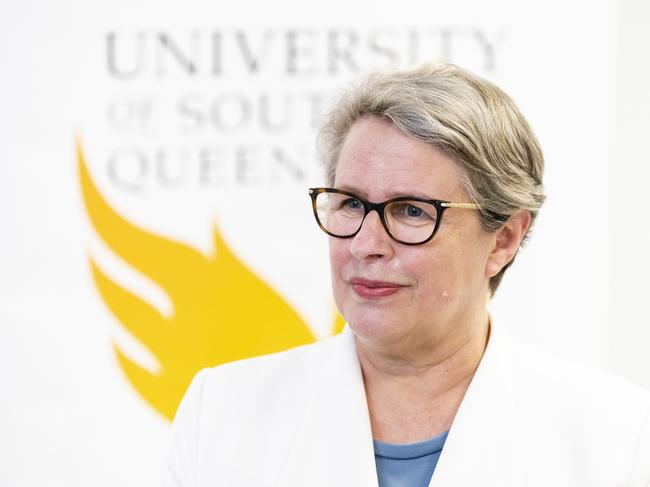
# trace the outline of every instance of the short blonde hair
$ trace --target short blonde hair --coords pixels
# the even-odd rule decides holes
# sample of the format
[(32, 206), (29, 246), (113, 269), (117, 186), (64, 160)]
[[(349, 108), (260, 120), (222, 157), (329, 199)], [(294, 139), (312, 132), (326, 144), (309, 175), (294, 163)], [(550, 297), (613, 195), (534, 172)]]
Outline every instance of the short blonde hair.
[[(509, 96), (493, 84), (457, 66), (444, 63), (434, 63), (407, 70), (382, 71), (372, 74), (342, 96), (326, 116), (318, 137), (319, 151), (325, 166), (328, 183), (333, 186), (339, 156), (344, 140), (354, 122), (363, 117), (374, 116), (389, 120), (404, 133), (425, 142), (445, 152), (463, 168), (466, 175), (465, 188), (470, 198), (480, 206), (480, 220), (486, 230), (494, 231), (519, 209), (528, 210), (534, 220), (545, 198), (542, 184), (544, 165), (542, 150), (536, 137), (525, 119)], [(490, 280), (490, 291), (494, 294), (509, 264)]]

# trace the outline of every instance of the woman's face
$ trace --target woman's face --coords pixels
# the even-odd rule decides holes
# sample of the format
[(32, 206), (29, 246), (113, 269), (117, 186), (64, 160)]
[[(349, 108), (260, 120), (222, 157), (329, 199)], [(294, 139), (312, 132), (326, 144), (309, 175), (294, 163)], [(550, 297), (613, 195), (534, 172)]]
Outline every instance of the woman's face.
[[(356, 335), (380, 344), (413, 348), (447, 340), (457, 341), (467, 339), (475, 332), (478, 320), (485, 320), (489, 278), (486, 265), (494, 244), (494, 234), (482, 230), (476, 210), (447, 209), (438, 231), (432, 240), (422, 245), (408, 246), (392, 240), (383, 227), (376, 210), (368, 214), (358, 234), (348, 239), (330, 238), (330, 255), (334, 297), (340, 311)], [(389, 122), (368, 116), (355, 122), (345, 140), (336, 169), (335, 188), (352, 192), (372, 202), (380, 202), (399, 196), (414, 196), (458, 202), (470, 202), (463, 186), (463, 171), (457, 164), (443, 153), (427, 144), (404, 134)]]

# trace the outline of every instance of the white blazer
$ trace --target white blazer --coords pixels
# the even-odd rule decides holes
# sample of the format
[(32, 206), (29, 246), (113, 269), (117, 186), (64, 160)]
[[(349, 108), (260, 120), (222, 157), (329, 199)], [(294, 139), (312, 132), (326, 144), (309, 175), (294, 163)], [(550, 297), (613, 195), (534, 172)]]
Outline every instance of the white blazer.
[[(318, 343), (267, 356), (240, 361), (201, 371), (194, 379), (178, 411), (172, 429), (172, 446), (164, 470), (164, 487), (378, 487), (371, 430), (363, 380), (352, 333), (347, 329), (341, 334)], [(430, 484), (431, 487), (473, 486), (492, 487), (650, 487), (650, 394), (613, 377), (562, 362), (532, 348), (493, 328), (488, 347), (457, 413)]]

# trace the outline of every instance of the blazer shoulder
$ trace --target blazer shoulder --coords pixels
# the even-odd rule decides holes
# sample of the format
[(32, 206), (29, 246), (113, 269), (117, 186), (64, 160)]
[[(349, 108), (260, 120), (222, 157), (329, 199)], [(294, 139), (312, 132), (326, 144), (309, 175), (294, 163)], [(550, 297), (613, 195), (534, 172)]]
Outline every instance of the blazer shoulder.
[[(231, 362), (201, 371), (201, 409), (200, 420), (203, 424), (224, 427), (226, 423), (247, 418), (252, 422), (263, 422), (272, 418), (274, 422), (284, 422), (291, 423), (297, 420), (297, 416), (321, 384), (329, 366), (338, 360), (350, 337), (338, 335), (314, 343), (301, 346), (281, 352)], [(266, 429), (269, 423), (259, 426)]]
[[(346, 337), (338, 335), (315, 343), (272, 354), (237, 361), (202, 370), (196, 375), (182, 401), (173, 424), (172, 447), (167, 466), (165, 487), (214, 485), (218, 478), (220, 485), (267, 485), (281, 466), (305, 414), (308, 405), (312, 401), (323, 373), (329, 363), (337, 359), (340, 350), (345, 350)], [(256, 468), (241, 469), (242, 459), (255, 458)]]
[(270, 354), (234, 361), (203, 370), (205, 387), (208, 393), (215, 387), (221, 389), (235, 386), (241, 390), (242, 387), (255, 386), (257, 390), (267, 384), (277, 387), (279, 382), (295, 383), (304, 380), (314, 380), (316, 374), (325, 364), (326, 358), (343, 345), (344, 337), (340, 335), (336, 335), (317, 342)]
[[(547, 445), (555, 444), (557, 449), (567, 448), (562, 457), (578, 456), (573, 461), (577, 464), (587, 458), (592, 459), (594, 475), (601, 475), (601, 480), (617, 470), (619, 476), (611, 479), (611, 484), (650, 487), (650, 396), (650, 392), (608, 372), (584, 366), (552, 355), (505, 334), (502, 341), (508, 357), (507, 362), (516, 392), (515, 399), (519, 407), (523, 427), (529, 432), (528, 437), (539, 439), (548, 437)], [(564, 447), (558, 447), (557, 438), (564, 438)], [(624, 479), (631, 479), (626, 483), (620, 483)]]
[(561, 394), (568, 399), (579, 401), (583, 400), (592, 401), (598, 400), (605, 403), (616, 402), (622, 404), (635, 404), (640, 406), (644, 412), (650, 405), (650, 392), (634, 384), (607, 371), (586, 366), (570, 360), (558, 357), (524, 342), (508, 334), (501, 332), (501, 339), (512, 361), (512, 367), (522, 384), (528, 383), (547, 392), (554, 391)]

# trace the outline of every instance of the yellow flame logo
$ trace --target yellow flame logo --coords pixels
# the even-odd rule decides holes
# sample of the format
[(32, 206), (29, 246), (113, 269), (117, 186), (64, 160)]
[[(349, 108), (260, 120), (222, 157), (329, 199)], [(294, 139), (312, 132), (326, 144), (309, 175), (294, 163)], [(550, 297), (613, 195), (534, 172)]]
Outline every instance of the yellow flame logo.
[[(128, 264), (155, 282), (174, 304), (171, 316), (165, 317), (155, 308), (108, 277), (90, 256), (90, 263), (95, 284), (106, 305), (128, 332), (154, 355), (159, 365), (158, 374), (153, 374), (130, 359), (114, 341), (113, 346), (123, 371), (136, 390), (164, 417), (172, 419), (179, 403), (194, 374), (201, 368), (240, 359), (279, 351), (315, 341), (315, 337), (301, 318), (276, 292), (263, 282), (233, 254), (214, 227), (214, 257), (207, 257), (191, 247), (153, 234), (133, 225), (111, 208), (97, 189), (88, 171), (81, 145), (77, 142), (77, 159), (83, 198), (90, 220), (96, 232), (110, 249)], [(336, 313), (332, 333), (337, 333), (342, 329), (343, 319)]]

